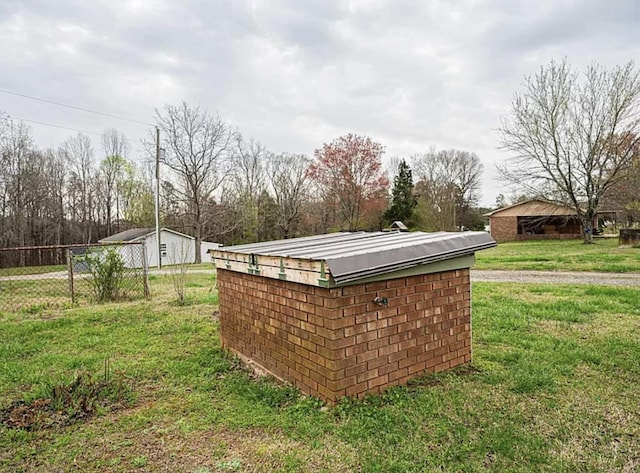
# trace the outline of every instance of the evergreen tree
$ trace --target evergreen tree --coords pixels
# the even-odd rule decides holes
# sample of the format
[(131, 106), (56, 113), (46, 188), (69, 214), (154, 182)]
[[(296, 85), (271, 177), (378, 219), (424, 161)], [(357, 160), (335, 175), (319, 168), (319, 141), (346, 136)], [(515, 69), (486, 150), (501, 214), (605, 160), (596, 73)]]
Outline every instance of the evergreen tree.
[(392, 191), (392, 198), (391, 205), (384, 214), (384, 220), (388, 223), (398, 220), (402, 222), (409, 227), (412, 225), (414, 212), (417, 202), (413, 192), (414, 188), (412, 176), (412, 171), (403, 158), (398, 167), (398, 171), (394, 179), (394, 183)]

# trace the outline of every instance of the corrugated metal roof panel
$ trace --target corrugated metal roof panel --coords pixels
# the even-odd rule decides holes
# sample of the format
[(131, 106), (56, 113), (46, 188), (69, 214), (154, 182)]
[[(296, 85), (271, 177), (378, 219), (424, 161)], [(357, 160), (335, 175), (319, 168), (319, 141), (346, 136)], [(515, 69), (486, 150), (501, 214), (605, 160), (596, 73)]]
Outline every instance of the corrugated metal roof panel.
[(407, 233), (371, 232), (358, 232), (356, 233), (339, 233), (219, 248), (218, 251), (236, 253), (324, 261), (337, 284), (350, 282), (360, 279), (421, 265), (472, 254), (476, 251), (496, 246), (495, 242), (487, 232), (440, 232), (434, 233), (412, 232)]
[(102, 239), (101, 238), (100, 242), (129, 242), (139, 238), (147, 235), (156, 230), (153, 228), (135, 228), (126, 230)]

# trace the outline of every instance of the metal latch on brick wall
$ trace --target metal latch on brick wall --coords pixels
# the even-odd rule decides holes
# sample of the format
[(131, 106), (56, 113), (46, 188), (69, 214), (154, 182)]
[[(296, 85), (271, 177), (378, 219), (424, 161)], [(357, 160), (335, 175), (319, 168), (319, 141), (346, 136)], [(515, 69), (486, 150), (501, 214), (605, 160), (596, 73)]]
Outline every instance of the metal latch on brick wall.
[(373, 300), (372, 302), (376, 305), (381, 306), (387, 306), (388, 304), (388, 300), (386, 297), (382, 297), (376, 296)]

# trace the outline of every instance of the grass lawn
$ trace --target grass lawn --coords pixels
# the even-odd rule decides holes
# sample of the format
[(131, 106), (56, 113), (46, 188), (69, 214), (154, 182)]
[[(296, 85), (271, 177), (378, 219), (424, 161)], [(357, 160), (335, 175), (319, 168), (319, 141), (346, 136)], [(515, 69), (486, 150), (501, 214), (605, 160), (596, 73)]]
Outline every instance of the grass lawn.
[(640, 272), (640, 248), (618, 248), (618, 240), (613, 237), (603, 239), (596, 239), (592, 245), (584, 245), (581, 240), (568, 240), (530, 241), (501, 243), (495, 248), (476, 253), (477, 261), (474, 269), (492, 270), (533, 270), (617, 272), (621, 273), (634, 272)]
[(426, 376), (409, 385), (361, 401), (345, 400), (332, 409), (300, 394), (296, 389), (252, 376), (220, 349), (216, 316), (217, 300), (210, 274), (194, 274), (188, 282), (189, 306), (176, 306), (168, 276), (152, 276), (153, 300), (19, 314), (0, 314), (0, 409), (19, 399), (30, 401), (46, 394), (51, 385), (72, 380), (79, 369), (100, 373), (106, 357), (132, 389), (127, 405), (117, 410), (104, 409), (86, 420), (62, 427), (21, 430), (0, 425), (0, 471), (63, 471), (106, 472), (131, 471), (235, 472), (486, 472), (614, 472), (640, 470), (640, 412), (637, 407), (640, 384), (640, 303), (636, 289), (589, 286), (532, 285), (474, 283), (474, 364), (448, 373)]

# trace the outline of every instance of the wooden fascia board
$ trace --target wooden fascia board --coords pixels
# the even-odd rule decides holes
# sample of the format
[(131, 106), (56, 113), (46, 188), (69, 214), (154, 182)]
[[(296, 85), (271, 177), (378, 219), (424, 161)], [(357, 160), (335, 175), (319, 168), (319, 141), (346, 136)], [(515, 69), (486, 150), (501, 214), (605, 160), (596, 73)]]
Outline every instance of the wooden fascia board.
[(213, 259), (216, 268), (226, 269), (231, 271), (262, 276), (267, 278), (284, 280), (319, 287), (341, 287), (351, 285), (425, 274), (469, 268), (475, 264), (475, 255), (468, 255), (428, 264), (419, 265), (406, 269), (394, 271), (352, 281), (338, 285), (332, 277), (328, 268), (324, 261), (308, 260), (271, 256), (250, 255), (215, 250)]

